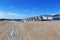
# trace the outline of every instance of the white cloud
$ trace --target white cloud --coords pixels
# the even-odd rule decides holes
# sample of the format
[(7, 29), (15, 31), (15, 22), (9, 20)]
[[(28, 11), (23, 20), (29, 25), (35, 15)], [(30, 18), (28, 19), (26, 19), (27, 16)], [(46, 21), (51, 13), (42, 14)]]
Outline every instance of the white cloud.
[(8, 15), (15, 16), (20, 16), (18, 14), (14, 13), (8, 13)]
[(27, 15), (19, 14), (15, 13), (7, 12), (0, 11), (0, 18), (14, 18), (12, 19), (19, 18), (23, 18), (27, 17)]
[(6, 12), (0, 11), (0, 16), (8, 15), (6, 13)]
[(14, 7), (11, 6), (8, 8), (12, 9)]
[(26, 15), (14, 13), (10, 13), (9, 11), (8, 15), (15, 16), (28, 16)]

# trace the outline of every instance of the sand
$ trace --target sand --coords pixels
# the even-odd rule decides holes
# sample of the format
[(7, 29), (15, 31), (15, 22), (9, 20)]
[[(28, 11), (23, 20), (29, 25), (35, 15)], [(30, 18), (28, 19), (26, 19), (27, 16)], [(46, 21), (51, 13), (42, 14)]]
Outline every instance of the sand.
[(60, 21), (30, 21), (20, 22), (16, 22), (16, 25), (15, 22), (11, 22), (8, 21), (0, 23), (0, 40), (9, 40), (11, 31), (13, 30), (11, 29), (15, 26), (13, 25), (17, 26), (17, 27), (19, 31), (18, 36), (18, 40), (60, 40)]

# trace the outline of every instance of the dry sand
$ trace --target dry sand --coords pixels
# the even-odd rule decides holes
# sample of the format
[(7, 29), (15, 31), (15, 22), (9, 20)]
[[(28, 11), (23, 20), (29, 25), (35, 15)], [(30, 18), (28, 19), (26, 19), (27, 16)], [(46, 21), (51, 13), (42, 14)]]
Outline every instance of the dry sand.
[[(16, 25), (19, 31), (18, 39), (21, 40), (60, 40), (60, 21), (35, 21), (37, 22), (33, 21), (28, 21), (24, 22), (17, 22), (17, 24)], [(14, 24), (13, 22), (9, 22), (5, 21), (7, 22), (0, 23), (0, 40), (7, 40), (9, 38), (10, 34), (10, 33), (12, 30), (11, 29), (13, 28)]]

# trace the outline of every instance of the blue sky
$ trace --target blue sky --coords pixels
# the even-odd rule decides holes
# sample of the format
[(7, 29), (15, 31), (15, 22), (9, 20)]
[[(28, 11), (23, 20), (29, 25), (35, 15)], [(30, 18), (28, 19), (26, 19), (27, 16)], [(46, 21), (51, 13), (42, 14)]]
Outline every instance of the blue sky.
[(59, 14), (60, 12), (60, 0), (0, 0), (0, 18), (13, 18), (11, 19), (20, 18), (25, 18), (33, 16), (41, 15), (48, 14)]

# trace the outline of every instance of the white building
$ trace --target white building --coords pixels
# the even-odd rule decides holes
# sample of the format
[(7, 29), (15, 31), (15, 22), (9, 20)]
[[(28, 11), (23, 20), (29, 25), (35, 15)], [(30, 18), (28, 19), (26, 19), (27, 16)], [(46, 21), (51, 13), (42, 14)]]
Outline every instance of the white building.
[(51, 15), (43, 15), (41, 19), (44, 20), (48, 21), (46, 20), (52, 20), (53, 18), (53, 16)]

